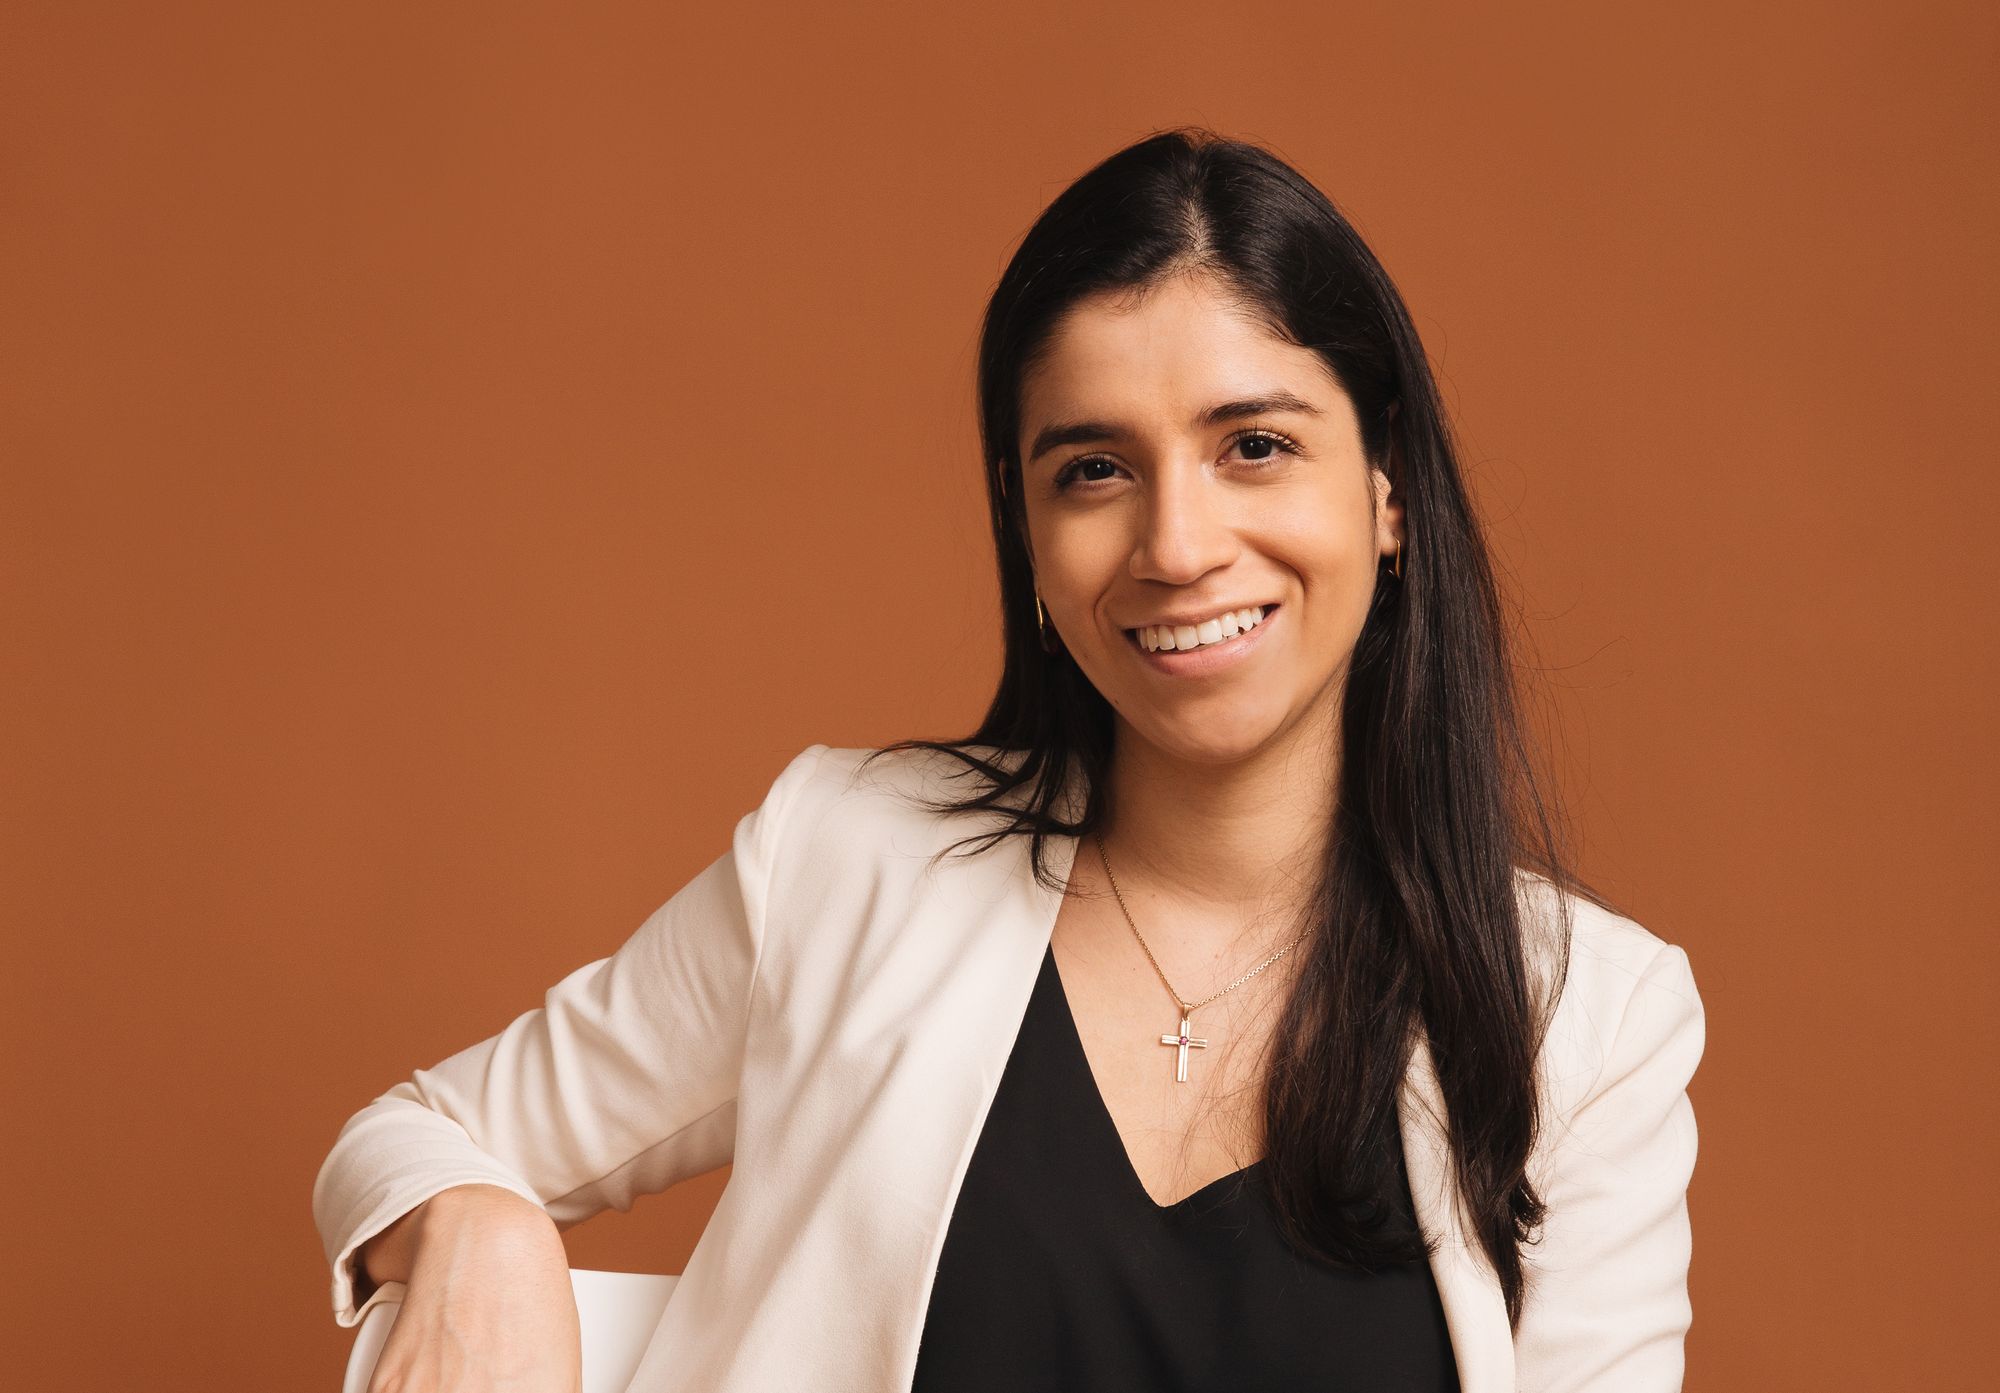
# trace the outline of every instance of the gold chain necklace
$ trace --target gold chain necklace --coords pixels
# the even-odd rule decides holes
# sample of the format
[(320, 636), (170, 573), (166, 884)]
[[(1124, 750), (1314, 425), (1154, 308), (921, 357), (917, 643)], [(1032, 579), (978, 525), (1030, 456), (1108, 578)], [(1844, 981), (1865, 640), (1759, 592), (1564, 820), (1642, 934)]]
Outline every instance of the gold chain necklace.
[(1304, 938), (1309, 930), (1303, 930), (1290, 942), (1230, 984), (1200, 1001), (1191, 1003), (1183, 999), (1167, 978), (1129, 913), (1111, 869), (1101, 836), (1093, 833), (1092, 837), (1119, 907), (1163, 984), (1180, 1008), (1181, 1020), (1177, 1033), (1160, 1035), (1160, 1043), (1177, 1047), (1177, 1082), (1184, 1083), (1188, 1080), (1188, 1052), (1190, 1048), (1207, 1048), (1209, 1040), (1191, 1036), (1191, 1012), (1236, 988), (1276, 961)]

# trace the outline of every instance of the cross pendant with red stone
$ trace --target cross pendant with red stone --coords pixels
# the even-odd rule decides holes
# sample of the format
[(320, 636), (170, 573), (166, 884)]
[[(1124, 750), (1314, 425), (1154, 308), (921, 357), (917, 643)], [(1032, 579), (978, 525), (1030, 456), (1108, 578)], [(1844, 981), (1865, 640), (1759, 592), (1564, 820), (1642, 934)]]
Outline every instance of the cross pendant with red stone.
[(1191, 1015), (1184, 1010), (1178, 1034), (1165, 1034), (1160, 1037), (1161, 1044), (1178, 1046), (1177, 1069), (1177, 1082), (1186, 1082), (1188, 1078), (1188, 1051), (1189, 1047), (1206, 1048), (1209, 1042), (1204, 1038), (1192, 1038), (1189, 1033), (1191, 1025)]

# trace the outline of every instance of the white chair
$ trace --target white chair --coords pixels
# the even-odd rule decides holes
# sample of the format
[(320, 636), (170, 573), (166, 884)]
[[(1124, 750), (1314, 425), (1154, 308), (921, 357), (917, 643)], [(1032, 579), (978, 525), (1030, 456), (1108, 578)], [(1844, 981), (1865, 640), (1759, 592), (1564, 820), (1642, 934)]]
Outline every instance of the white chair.
[[(678, 1279), (677, 1275), (647, 1274), (571, 1269), (572, 1286), (578, 1311), (581, 1337), (583, 1393), (625, 1393)], [(382, 1300), (368, 1311), (357, 1328), (343, 1383), (343, 1393), (366, 1393), (373, 1369), (400, 1308), (404, 1283), (384, 1283)]]

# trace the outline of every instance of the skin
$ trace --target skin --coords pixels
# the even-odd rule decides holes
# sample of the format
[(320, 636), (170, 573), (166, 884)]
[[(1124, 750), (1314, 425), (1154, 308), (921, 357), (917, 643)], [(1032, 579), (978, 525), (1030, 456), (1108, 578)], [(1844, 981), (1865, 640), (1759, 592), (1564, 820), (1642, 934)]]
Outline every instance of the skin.
[[(1073, 308), (1022, 390), (1022, 480), (1030, 555), (1049, 624), (1116, 715), (1111, 817), (1102, 841), (1130, 913), (1170, 981), (1191, 1002), (1222, 988), (1291, 940), (1334, 807), (1342, 688), (1382, 565), (1397, 553), (1404, 511), (1387, 475), (1367, 464), (1353, 404), (1317, 354), (1283, 340), (1198, 274), (1175, 277), (1142, 296), (1097, 296)], [(1262, 1153), (1258, 1082), (1292, 954), (1195, 1014), (1195, 1029), (1212, 1047), (1191, 1054), (1189, 1083), (1175, 1082), (1172, 1052), (1155, 1041), (1178, 1024), (1178, 1011), (1109, 892), (1094, 843), (1082, 844), (1052, 942), (1081, 1038), (1137, 1175), (1157, 1204), (1177, 1199)], [(1260, 602), (1280, 605), (1254, 655), (1226, 672), (1199, 678), (1156, 672), (1124, 630), (1166, 616)], [(1306, 406), (1202, 425), (1209, 406), (1286, 391)], [(1116, 427), (1112, 433), (1029, 455), (1044, 427), (1084, 420)], [(1289, 438), (1296, 455), (1258, 437), (1260, 429)]]
[(368, 1393), (506, 1393), (510, 1390), (575, 1393), (581, 1388), (581, 1335), (565, 1247), (554, 1222), (543, 1209), (499, 1187), (473, 1184), (446, 1189), (398, 1219), (358, 1249), (369, 1291), (390, 1280), (408, 1284), (403, 1303), (374, 1367)]

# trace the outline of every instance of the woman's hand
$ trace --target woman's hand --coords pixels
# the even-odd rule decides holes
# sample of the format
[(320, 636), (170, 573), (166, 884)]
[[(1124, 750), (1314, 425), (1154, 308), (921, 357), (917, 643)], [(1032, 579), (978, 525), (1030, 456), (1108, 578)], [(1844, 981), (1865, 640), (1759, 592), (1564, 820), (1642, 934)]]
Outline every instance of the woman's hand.
[(367, 1393), (580, 1393), (582, 1342), (568, 1263), (558, 1230), (546, 1212), (519, 1196), (493, 1186), (470, 1185), (441, 1192), (409, 1215), (412, 1248), (406, 1294), (372, 1373)]

